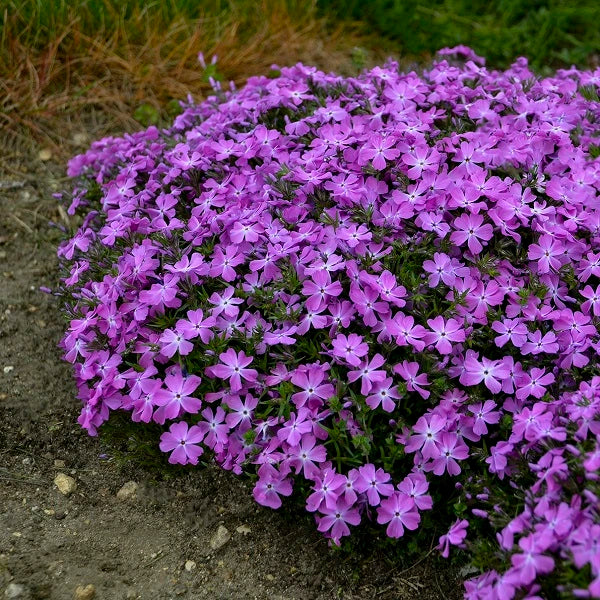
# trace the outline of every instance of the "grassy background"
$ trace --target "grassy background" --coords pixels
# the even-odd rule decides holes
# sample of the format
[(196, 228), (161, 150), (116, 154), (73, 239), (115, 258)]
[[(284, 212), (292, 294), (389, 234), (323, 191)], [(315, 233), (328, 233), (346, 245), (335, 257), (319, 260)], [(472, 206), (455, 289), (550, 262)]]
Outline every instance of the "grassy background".
[(600, 50), (600, 2), (595, 0), (467, 0), (318, 0), (319, 7), (323, 14), (334, 15), (340, 18), (350, 18), (362, 23), (366, 30), (377, 32), (397, 51), (418, 56), (434, 54), (441, 47), (462, 44), (470, 46), (494, 67), (507, 67), (516, 57), (524, 55), (528, 57), (532, 66), (541, 72), (560, 66), (587, 66), (597, 61)]
[[(597, 62), (600, 49), (600, 3), (596, 0), (426, 0), (0, 0), (0, 137), (35, 142), (65, 155), (73, 152), (73, 134), (84, 131), (92, 138), (112, 131), (127, 130), (167, 117), (175, 102), (190, 93), (199, 98), (207, 92), (209, 74), (241, 84), (248, 76), (267, 72), (272, 63), (284, 65), (301, 61), (347, 74), (363, 64), (378, 62), (391, 54), (407, 62), (426, 62), (439, 47), (465, 43), (487, 58), (491, 66), (505, 66), (517, 56), (526, 54), (539, 72), (573, 63), (585, 67)], [(202, 71), (196, 59), (200, 50), (208, 57), (218, 54), (217, 70)]]

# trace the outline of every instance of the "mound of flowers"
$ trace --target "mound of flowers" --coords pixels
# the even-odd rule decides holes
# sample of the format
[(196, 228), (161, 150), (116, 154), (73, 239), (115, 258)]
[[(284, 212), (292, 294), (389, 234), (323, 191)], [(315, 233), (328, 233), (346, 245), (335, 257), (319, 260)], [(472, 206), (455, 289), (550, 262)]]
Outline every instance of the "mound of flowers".
[(58, 249), (64, 275), (59, 293), (70, 323), (61, 345), (72, 364), (83, 406), (79, 422), (92, 436), (114, 411), (126, 412), (134, 423), (158, 423), (164, 431), (156, 442), (172, 463), (197, 465), (201, 457), (236, 473), (253, 475), (256, 502), (277, 509), (291, 493), (300, 494), (322, 533), (337, 544), (355, 528), (370, 526), (390, 537), (416, 536), (429, 545), (433, 529), (446, 528), (437, 548), (447, 557), (453, 545), (469, 552), (483, 573), (466, 582), (466, 598), (537, 598), (546, 593), (600, 598), (600, 371), (598, 367), (600, 300), (600, 106), (600, 72), (562, 71), (547, 79), (536, 78), (522, 58), (505, 72), (492, 71), (467, 48), (447, 50), (423, 73), (402, 73), (393, 61), (350, 79), (298, 65), (249, 80), (242, 89), (223, 90), (216, 82), (214, 94), (198, 105), (189, 100), (171, 128), (103, 139), (68, 164), (74, 187), (61, 198), (82, 224)]

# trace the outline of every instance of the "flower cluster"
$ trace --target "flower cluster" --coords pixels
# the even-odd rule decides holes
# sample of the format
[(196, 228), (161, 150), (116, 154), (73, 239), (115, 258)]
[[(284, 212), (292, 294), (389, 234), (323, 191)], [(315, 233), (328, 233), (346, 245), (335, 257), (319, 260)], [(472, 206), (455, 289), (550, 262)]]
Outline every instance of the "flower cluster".
[(61, 345), (73, 365), (83, 407), (79, 422), (92, 436), (113, 411), (126, 411), (133, 422), (156, 423), (165, 429), (158, 443), (172, 463), (196, 464), (203, 454), (229, 470), (255, 476), (254, 498), (263, 505), (278, 509), (295, 488), (315, 516), (319, 530), (336, 543), (362, 522), (379, 524), (390, 538), (399, 538), (433, 521), (432, 507), (449, 528), (438, 548), (447, 557), (452, 546), (477, 550), (481, 536), (492, 534), (495, 562), (484, 565), (484, 574), (466, 583), (466, 596), (475, 599), (535, 597), (544, 587), (600, 598), (599, 496), (600, 374), (595, 362), (600, 346), (600, 163), (598, 157), (600, 72), (561, 71), (547, 79), (535, 78), (522, 58), (505, 72), (490, 71), (469, 49), (445, 51), (424, 73), (402, 73), (393, 61), (352, 79), (327, 74), (301, 64), (249, 80), (242, 90), (221, 90), (198, 105), (188, 102), (172, 127), (101, 140), (68, 164), (74, 188), (63, 196), (70, 214), (81, 215), (81, 227), (58, 248), (64, 275), (60, 291), (70, 323)]

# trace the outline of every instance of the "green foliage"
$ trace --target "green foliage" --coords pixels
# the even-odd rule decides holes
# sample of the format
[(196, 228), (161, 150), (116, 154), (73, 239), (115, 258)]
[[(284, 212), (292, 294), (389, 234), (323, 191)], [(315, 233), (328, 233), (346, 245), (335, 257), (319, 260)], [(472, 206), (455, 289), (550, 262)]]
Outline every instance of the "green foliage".
[(367, 4), (361, 0), (318, 0), (317, 4), (325, 15), (333, 13), (341, 19), (352, 19), (362, 23), (366, 31), (380, 34), (393, 49), (400, 51), (403, 56), (420, 57), (433, 54), (441, 47), (465, 44), (487, 58), (490, 65), (496, 67), (508, 66), (517, 56), (527, 56), (535, 69), (541, 71), (560, 65), (587, 65), (593, 55), (600, 51), (600, 3), (595, 0), (499, 0), (495, 2), (480, 0), (370, 0)]

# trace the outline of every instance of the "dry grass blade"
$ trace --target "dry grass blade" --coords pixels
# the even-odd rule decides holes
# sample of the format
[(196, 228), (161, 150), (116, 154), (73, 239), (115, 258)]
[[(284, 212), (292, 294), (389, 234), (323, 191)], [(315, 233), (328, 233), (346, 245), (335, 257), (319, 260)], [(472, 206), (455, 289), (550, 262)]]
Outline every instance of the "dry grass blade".
[[(48, 5), (56, 10), (46, 13), (32, 0), (22, 0), (22, 10), (4, 11), (0, 39), (0, 135), (32, 138), (64, 158), (77, 148), (70, 142), (74, 133), (87, 129), (90, 118), (99, 121), (98, 112), (104, 117), (94, 133), (98, 135), (140, 127), (131, 115), (141, 103), (148, 103), (159, 111), (174, 99), (185, 99), (188, 93), (199, 99), (209, 90), (208, 79), (196, 60), (200, 50), (207, 56), (219, 55), (218, 70), (223, 79), (241, 84), (250, 76), (267, 72), (274, 62), (282, 66), (302, 61), (326, 69), (347, 73), (352, 69), (351, 48), (365, 41), (351, 28), (333, 25), (318, 16), (314, 1), (273, 0), (218, 2), (204, 2), (205, 10), (194, 18), (189, 17), (190, 5), (183, 0), (171, 0), (163, 5), (130, 0), (121, 6), (112, 0), (91, 0), (79, 7), (80, 2), (49, 0)], [(14, 8), (14, 0), (3, 0)]]

